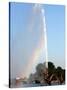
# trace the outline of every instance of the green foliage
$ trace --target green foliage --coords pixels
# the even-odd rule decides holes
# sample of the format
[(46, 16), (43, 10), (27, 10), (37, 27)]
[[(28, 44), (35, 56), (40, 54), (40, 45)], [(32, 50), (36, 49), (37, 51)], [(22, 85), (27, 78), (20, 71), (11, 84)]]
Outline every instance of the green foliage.
[(65, 70), (63, 68), (62, 72), (62, 76), (64, 81), (65, 81)]
[(56, 72), (56, 74), (60, 80), (62, 77), (64, 81), (65, 79), (65, 70), (60, 67), (57, 67)]
[(37, 65), (36, 70), (37, 74), (40, 76), (42, 76), (44, 69), (45, 68), (43, 64), (41, 63)]
[(62, 68), (61, 67), (57, 67), (56, 72), (57, 76), (60, 77), (62, 73)]
[(51, 74), (55, 73), (55, 66), (52, 62), (48, 62), (48, 71), (49, 75), (53, 75)]
[[(44, 79), (45, 80), (45, 77), (46, 77), (46, 80), (47, 82), (50, 82), (49, 80), (50, 80), (51, 77), (53, 78), (58, 78), (58, 80), (60, 80), (60, 83), (62, 83), (63, 81), (65, 81), (65, 69), (62, 69), (62, 67), (59, 66), (57, 68), (55, 66), (54, 63), (51, 62), (48, 62), (48, 68), (47, 71), (48, 71), (48, 75), (45, 74), (45, 70), (46, 70), (45, 63), (40, 63), (36, 66), (36, 76), (37, 76), (37, 79), (34, 80), (41, 80), (41, 79)], [(30, 77), (32, 79), (32, 76), (35, 75), (35, 74), (31, 74)], [(54, 76), (53, 75), (54, 75)], [(53, 76), (53, 77), (52, 76)], [(41, 79), (40, 78), (41, 78)]]

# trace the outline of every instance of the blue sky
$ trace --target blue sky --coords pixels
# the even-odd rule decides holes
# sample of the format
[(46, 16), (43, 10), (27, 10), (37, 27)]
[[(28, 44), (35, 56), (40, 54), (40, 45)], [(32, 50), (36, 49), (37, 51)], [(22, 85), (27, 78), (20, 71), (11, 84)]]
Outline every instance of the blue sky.
[[(10, 45), (11, 53), (11, 75), (12, 77), (16, 77), (18, 75), (22, 72), (24, 72), (26, 66), (29, 61), (30, 60), (28, 60), (31, 55), (32, 51), (36, 49), (34, 48), (37, 48), (39, 38), (40, 40), (41, 32), (37, 27), (39, 23), (37, 17), (38, 19), (38, 14), (34, 14), (33, 11), (34, 4), (24, 3), (11, 3), (10, 12), (10, 39), (11, 47)], [(62, 5), (46, 5), (48, 4), (44, 5), (43, 3), (42, 7), (43, 7), (45, 11), (46, 23), (47, 27), (46, 25), (47, 33), (47, 41), (48, 53), (48, 57), (49, 61), (51, 61), (57, 66), (62, 66), (60, 67), (65, 68), (64, 50), (65, 47), (64, 46), (64, 39), (65, 35), (64, 37), (65, 29), (65, 7)], [(35, 16), (36, 16), (35, 28), (34, 25), (32, 23), (34, 22)], [(38, 61), (38, 63), (43, 62), (45, 61), (42, 59)], [(33, 29), (33, 30), (31, 29), (32, 27)]]

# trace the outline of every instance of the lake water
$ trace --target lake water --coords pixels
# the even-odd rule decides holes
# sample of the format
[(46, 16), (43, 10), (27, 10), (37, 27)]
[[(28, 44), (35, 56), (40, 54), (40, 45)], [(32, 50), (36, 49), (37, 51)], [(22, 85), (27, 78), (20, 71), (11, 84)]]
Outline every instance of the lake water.
[[(25, 82), (27, 83), (20, 82), (16, 83), (15, 79), (10, 80), (12, 81), (11, 84), (10, 88), (11, 87), (12, 88), (16, 88), (29, 87), (37, 87), (44, 86), (48, 86), (50, 85), (46, 83), (42, 84), (38, 83), (39, 84), (33, 83)], [(56, 85), (60, 85), (56, 80), (56, 82), (51, 82), (51, 86)], [(62, 84), (60, 84), (63, 85), (65, 84), (65, 82)]]
[[(11, 88), (16, 88), (29, 87), (35, 87), (46, 86), (50, 86), (48, 84), (25, 84), (21, 83), (16, 85), (11, 85)], [(51, 86), (56, 85), (60, 85), (57, 83), (53, 83)], [(64, 84), (65, 83), (61, 84), (64, 85)]]
[(44, 85), (40, 84), (20, 84), (16, 85), (13, 85), (10, 87), (15, 88), (27, 87), (34, 87), (43, 86), (47, 86), (47, 84), (42, 84)]

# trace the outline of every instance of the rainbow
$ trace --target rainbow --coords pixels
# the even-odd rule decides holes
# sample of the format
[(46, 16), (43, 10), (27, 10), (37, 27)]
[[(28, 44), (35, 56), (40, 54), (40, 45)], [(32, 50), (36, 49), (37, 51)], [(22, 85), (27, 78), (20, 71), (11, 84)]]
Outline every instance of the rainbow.
[(37, 63), (40, 57), (42, 52), (43, 52), (44, 48), (44, 40), (42, 36), (41, 39), (38, 44), (37, 47), (33, 52), (31, 56), (27, 65), (26, 75), (29, 75), (32, 71), (33, 66)]

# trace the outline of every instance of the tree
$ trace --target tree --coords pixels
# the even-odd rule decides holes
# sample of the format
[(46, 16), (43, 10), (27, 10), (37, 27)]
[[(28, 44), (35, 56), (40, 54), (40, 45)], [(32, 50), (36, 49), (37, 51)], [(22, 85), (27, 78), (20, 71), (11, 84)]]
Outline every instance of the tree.
[(41, 75), (44, 69), (44, 65), (41, 63), (37, 65), (36, 70), (37, 74), (40, 75)]
[[(62, 69), (59, 65), (56, 69), (54, 63), (50, 62), (48, 62), (48, 68), (45, 67), (45, 63), (39, 63), (36, 67), (36, 72), (35, 73), (30, 75), (31, 80), (33, 81), (34, 79), (35, 83), (39, 83), (43, 82), (44, 83), (45, 82), (50, 85), (51, 85), (51, 81), (54, 80), (58, 80), (58, 81), (61, 85), (64, 81), (65, 83), (65, 69)], [(46, 72), (47, 72), (47, 73), (46, 74)], [(32, 80), (32, 78), (33, 78), (33, 79)]]
[(49, 76), (53, 74), (55, 71), (55, 66), (52, 62), (48, 62), (48, 72)]
[(65, 80), (65, 69), (63, 69), (62, 71), (62, 75), (64, 82)]
[(65, 82), (65, 70), (60, 67), (57, 67), (56, 71), (56, 75), (57, 75), (60, 81), (61, 84), (64, 80)]
[(56, 71), (56, 75), (60, 78), (61, 74), (62, 74), (62, 68), (61, 67), (57, 67)]

